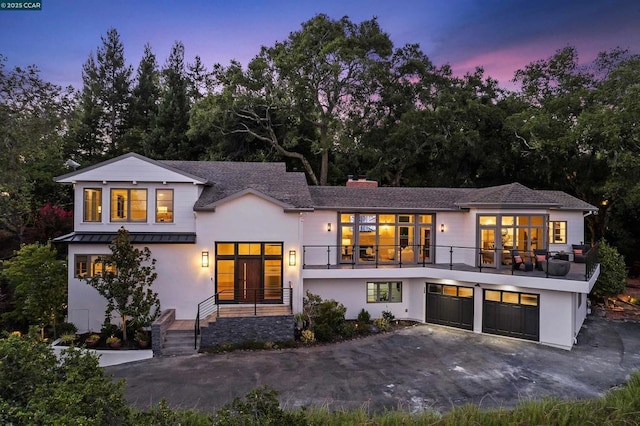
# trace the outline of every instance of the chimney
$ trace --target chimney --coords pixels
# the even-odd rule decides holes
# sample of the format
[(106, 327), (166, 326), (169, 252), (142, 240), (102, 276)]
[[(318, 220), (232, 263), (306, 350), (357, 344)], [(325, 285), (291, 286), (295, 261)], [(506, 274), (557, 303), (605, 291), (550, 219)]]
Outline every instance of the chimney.
[(348, 175), (348, 179), (346, 183), (346, 187), (372, 188), (378, 187), (378, 181), (367, 180), (366, 176), (361, 175), (355, 179), (352, 175)]

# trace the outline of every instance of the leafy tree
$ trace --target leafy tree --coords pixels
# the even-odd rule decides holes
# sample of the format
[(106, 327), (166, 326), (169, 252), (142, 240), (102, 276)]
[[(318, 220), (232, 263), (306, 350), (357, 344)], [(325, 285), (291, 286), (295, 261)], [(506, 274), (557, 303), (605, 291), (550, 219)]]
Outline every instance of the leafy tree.
[(71, 103), (71, 89), (63, 89), (42, 80), (36, 67), (5, 69), (6, 59), (0, 55), (0, 146), (0, 162), (2, 169), (0, 176), (0, 227), (9, 231), (22, 243), (25, 227), (32, 222), (37, 208), (49, 201), (65, 200), (64, 191), (54, 184), (51, 177), (62, 173), (63, 165), (61, 136), (64, 131)]
[(33, 335), (25, 336), (12, 335), (0, 340), (0, 420), (1, 424), (125, 424), (129, 414), (129, 410), (124, 396), (123, 381), (115, 382), (105, 375), (95, 355), (72, 348), (64, 351), (59, 361), (51, 347)]
[(155, 127), (145, 147), (145, 155), (154, 158), (191, 160), (198, 159), (199, 153), (197, 147), (192, 148), (189, 144), (186, 134), (188, 127), (190, 105), (188, 95), (188, 82), (185, 69), (184, 58), (184, 45), (180, 42), (175, 42), (161, 74), (161, 95)]
[(200, 56), (196, 56), (194, 62), (187, 65), (186, 75), (188, 80), (188, 92), (191, 105), (203, 98), (204, 95), (207, 94), (208, 90), (211, 85), (211, 74), (202, 63)]
[(13, 258), (6, 262), (2, 272), (14, 289), (15, 310), (10, 315), (18, 319), (23, 319), (32, 324), (36, 324), (40, 327), (42, 339), (44, 339), (44, 328), (49, 325), (53, 325), (53, 335), (56, 335), (56, 324), (63, 316), (67, 298), (67, 271), (66, 262), (56, 259), (57, 251), (50, 245), (37, 244), (23, 245)]
[(263, 47), (259, 55), (253, 59), (245, 71), (236, 61), (226, 68), (218, 66), (214, 70), (215, 80), (221, 86), (227, 102), (224, 108), (216, 111), (226, 117), (222, 121), (230, 125), (222, 130), (226, 133), (240, 133), (267, 144), (280, 155), (298, 161), (312, 183), (325, 185), (328, 179), (330, 155), (349, 139), (347, 129), (350, 121), (363, 114), (377, 93), (375, 78), (381, 65), (381, 58), (387, 58), (392, 52), (392, 44), (387, 34), (382, 31), (375, 19), (354, 24), (346, 17), (335, 21), (321, 14), (302, 24), (302, 30), (291, 33), (286, 41), (277, 43), (272, 47)]
[(617, 249), (609, 244), (603, 238), (598, 245), (598, 251), (600, 259), (600, 274), (591, 293), (597, 297), (613, 296), (620, 294), (624, 291), (626, 284), (626, 273), (624, 259), (619, 253)]
[[(112, 253), (110, 257), (100, 258), (99, 262), (105, 266), (103, 274), (85, 278), (86, 282), (97, 290), (99, 294), (106, 298), (107, 304), (105, 315), (105, 323), (110, 323), (112, 312), (116, 311), (120, 317), (123, 339), (127, 341), (127, 327), (130, 322), (139, 327), (148, 326), (160, 315), (160, 302), (157, 294), (152, 290), (152, 285), (157, 277), (155, 270), (156, 259), (151, 259), (151, 253), (148, 247), (141, 249), (133, 247), (130, 241), (128, 231), (121, 227), (117, 235), (109, 246)], [(115, 272), (110, 271), (115, 267)]]
[(58, 206), (53, 206), (50, 204), (46, 204), (38, 210), (34, 223), (34, 228), (36, 233), (35, 237), (38, 242), (43, 243), (50, 241), (54, 238), (70, 232), (73, 230), (73, 211), (67, 210)]

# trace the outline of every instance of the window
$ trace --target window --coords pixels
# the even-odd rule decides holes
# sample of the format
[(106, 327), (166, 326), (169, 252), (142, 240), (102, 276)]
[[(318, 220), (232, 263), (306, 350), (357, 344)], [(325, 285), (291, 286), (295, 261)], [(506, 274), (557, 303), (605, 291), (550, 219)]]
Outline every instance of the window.
[(403, 214), (345, 213), (339, 215), (340, 223), (338, 241), (341, 246), (340, 261), (348, 263), (386, 262), (397, 263), (431, 262), (432, 244), (433, 215), (425, 214)]
[(160, 223), (168, 222), (170, 223), (174, 221), (173, 212), (174, 208), (173, 203), (173, 189), (156, 189), (156, 222), (162, 222)]
[(102, 189), (85, 188), (83, 192), (84, 213), (83, 218), (83, 222), (101, 222), (102, 218)]
[(367, 282), (367, 303), (396, 303), (402, 301), (402, 282)]
[(549, 224), (549, 242), (552, 244), (567, 244), (567, 221), (551, 221)]
[(147, 219), (147, 189), (111, 189), (111, 221), (136, 222), (145, 222)]
[(108, 263), (111, 258), (111, 255), (75, 255), (75, 272), (74, 276), (77, 278), (81, 277), (82, 278), (86, 277), (99, 276), (106, 272), (114, 274), (116, 273), (116, 266)]

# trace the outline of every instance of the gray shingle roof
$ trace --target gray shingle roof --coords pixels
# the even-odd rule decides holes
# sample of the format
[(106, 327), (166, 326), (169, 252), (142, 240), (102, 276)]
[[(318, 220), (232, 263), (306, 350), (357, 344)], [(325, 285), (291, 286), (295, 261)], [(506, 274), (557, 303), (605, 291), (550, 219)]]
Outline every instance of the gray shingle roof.
[(483, 188), (418, 188), (396, 187), (363, 188), (353, 187), (309, 187), (315, 209), (359, 210), (363, 209), (388, 210), (458, 210), (462, 208), (486, 206), (497, 208), (509, 207), (514, 208), (552, 208), (587, 211), (598, 209), (593, 206), (566, 193), (559, 191), (549, 191), (533, 190), (518, 183)]
[[(130, 232), (129, 237), (131, 243), (143, 244), (192, 244), (196, 242), (196, 233), (148, 233)], [(98, 232), (94, 233), (88, 232), (74, 232), (61, 236), (54, 239), (55, 242), (78, 243), (89, 244), (110, 244), (117, 235), (117, 232)]]
[(203, 161), (182, 161), (166, 160), (159, 163), (205, 179), (211, 184), (204, 189), (194, 206), (194, 210), (208, 210), (214, 208), (217, 202), (244, 191), (254, 191), (281, 202), (286, 208), (295, 209), (312, 209), (312, 202), (305, 176), (302, 172), (287, 172), (285, 163), (235, 162)]

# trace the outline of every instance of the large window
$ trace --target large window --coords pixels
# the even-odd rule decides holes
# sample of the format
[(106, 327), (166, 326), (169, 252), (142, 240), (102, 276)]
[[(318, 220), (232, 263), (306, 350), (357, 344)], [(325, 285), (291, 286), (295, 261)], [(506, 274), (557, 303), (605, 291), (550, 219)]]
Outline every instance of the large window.
[(83, 222), (100, 222), (102, 219), (102, 190), (98, 188), (97, 189), (91, 188), (85, 188), (83, 192), (83, 201), (84, 207)]
[(110, 255), (75, 255), (75, 270), (74, 277), (79, 278), (90, 277), (103, 275), (105, 272), (116, 273), (115, 265), (107, 263), (111, 257)]
[(478, 220), (478, 242), (481, 249), (481, 261), (483, 266), (511, 265), (511, 253), (514, 249), (519, 251), (521, 255), (526, 257), (531, 256), (533, 250), (546, 248), (546, 216), (542, 215), (479, 215)]
[(402, 301), (402, 282), (367, 282), (367, 303), (398, 303)]
[(173, 217), (174, 206), (173, 201), (173, 189), (156, 189), (156, 222), (173, 222), (174, 218)]
[(567, 221), (551, 221), (549, 224), (549, 240), (550, 244), (567, 244)]
[(220, 242), (215, 244), (216, 250), (216, 283), (219, 300), (225, 302), (237, 302), (241, 303), (258, 302), (277, 302), (282, 300), (283, 274), (283, 243), (247, 242)]
[(391, 262), (396, 263), (431, 262), (433, 226), (433, 214), (390, 214), (360, 213), (340, 213), (340, 228), (341, 262)]
[(146, 222), (147, 218), (147, 189), (111, 189), (111, 221), (136, 222)]

